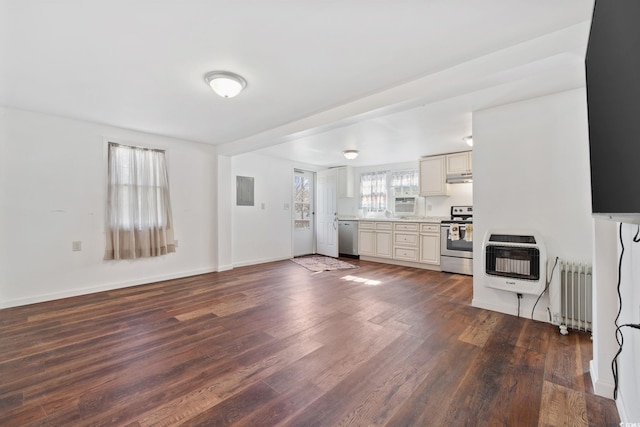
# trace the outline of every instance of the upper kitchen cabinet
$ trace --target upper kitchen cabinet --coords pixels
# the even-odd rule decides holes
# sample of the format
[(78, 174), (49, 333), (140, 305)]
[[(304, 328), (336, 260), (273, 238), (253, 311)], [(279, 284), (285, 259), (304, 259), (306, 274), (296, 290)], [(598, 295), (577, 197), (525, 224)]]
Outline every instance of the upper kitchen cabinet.
[(467, 152), (462, 152), (450, 154), (446, 154), (446, 174), (453, 174), (472, 173), (472, 151), (465, 151)]
[(449, 186), (446, 182), (447, 164), (447, 156), (442, 155), (440, 156), (433, 156), (420, 159), (420, 166), (419, 170), (420, 174), (420, 196), (439, 196), (448, 195)]
[(343, 166), (337, 168), (337, 198), (349, 198), (354, 197), (354, 179), (353, 168), (349, 166)]

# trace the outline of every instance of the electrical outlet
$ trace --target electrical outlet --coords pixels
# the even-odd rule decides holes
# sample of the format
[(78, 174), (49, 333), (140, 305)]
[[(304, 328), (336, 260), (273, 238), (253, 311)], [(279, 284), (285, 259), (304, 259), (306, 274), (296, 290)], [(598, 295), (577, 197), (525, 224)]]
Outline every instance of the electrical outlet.
[(176, 238), (174, 241), (175, 248), (178, 248), (178, 241)]
[(289, 203), (285, 203), (284, 206), (284, 210), (289, 210), (290, 206)]
[(72, 251), (81, 251), (82, 249), (82, 242), (80, 241), (73, 241), (72, 244)]

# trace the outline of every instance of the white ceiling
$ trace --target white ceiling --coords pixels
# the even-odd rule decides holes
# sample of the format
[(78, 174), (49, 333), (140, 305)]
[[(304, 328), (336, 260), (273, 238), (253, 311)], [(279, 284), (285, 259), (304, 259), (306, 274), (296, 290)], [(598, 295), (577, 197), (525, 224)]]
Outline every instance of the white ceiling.
[[(359, 166), (415, 160), (418, 156), (466, 149), (462, 137), (471, 133), (471, 111), (584, 85), (583, 61), (593, 3), (585, 0), (216, 0), (186, 1), (166, 0), (0, 0), (0, 105), (68, 117), (216, 145), (220, 153), (231, 155), (254, 150), (312, 165), (333, 166), (346, 163), (340, 152), (353, 147), (362, 153), (352, 164)], [(219, 99), (203, 82), (205, 72), (228, 69), (247, 78), (248, 88), (234, 99)]]

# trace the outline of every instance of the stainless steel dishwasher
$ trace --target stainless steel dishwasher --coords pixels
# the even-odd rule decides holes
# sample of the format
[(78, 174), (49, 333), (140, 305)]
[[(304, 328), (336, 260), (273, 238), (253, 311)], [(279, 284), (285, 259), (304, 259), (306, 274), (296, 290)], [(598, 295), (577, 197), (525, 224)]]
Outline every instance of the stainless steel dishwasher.
[(339, 220), (338, 236), (339, 240), (339, 254), (341, 255), (353, 257), (358, 257), (358, 221), (354, 220)]

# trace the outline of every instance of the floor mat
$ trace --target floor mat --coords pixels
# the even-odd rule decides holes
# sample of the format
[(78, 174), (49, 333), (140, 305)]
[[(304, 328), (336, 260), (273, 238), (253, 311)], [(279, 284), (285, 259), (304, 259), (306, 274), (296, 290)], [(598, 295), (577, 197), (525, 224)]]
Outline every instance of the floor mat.
[(290, 260), (314, 272), (327, 271), (356, 268), (357, 266), (334, 258), (323, 256), (308, 256), (304, 257), (297, 257)]

